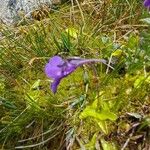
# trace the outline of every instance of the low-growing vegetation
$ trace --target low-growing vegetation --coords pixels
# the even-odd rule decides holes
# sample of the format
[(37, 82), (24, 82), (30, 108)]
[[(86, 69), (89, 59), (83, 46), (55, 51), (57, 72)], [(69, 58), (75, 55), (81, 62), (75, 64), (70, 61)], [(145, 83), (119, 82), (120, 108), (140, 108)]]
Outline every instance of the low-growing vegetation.
[[(89, 0), (81, 2), (76, 0), (52, 7), (50, 11), (43, 12), (44, 8), (38, 12), (33, 12), (34, 16), (32, 21), (24, 17), (13, 26), (9, 26), (2, 24), (0, 26), (1, 35), (0, 40), (0, 114), (1, 118), (0, 123), (0, 142), (1, 149), (7, 150), (16, 149), (51, 150), (130, 150), (150, 150), (150, 43), (150, 17), (149, 12), (143, 5), (143, 1), (139, 0)], [(79, 57), (89, 59), (105, 59), (108, 64), (97, 63), (86, 64), (77, 68), (73, 73), (66, 77), (61, 81), (55, 94), (51, 90), (50, 86), (52, 79), (46, 76), (44, 69), (49, 59), (56, 55), (66, 59), (73, 57)]]

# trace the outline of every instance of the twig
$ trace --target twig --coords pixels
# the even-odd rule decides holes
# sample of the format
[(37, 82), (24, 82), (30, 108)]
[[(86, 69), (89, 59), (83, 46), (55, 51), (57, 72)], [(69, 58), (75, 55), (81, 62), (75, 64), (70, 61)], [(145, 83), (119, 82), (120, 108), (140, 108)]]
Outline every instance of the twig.
[[(109, 70), (110, 67), (112, 69), (111, 65), (110, 64), (112, 59), (112, 55), (110, 56), (109, 61), (107, 66), (107, 69), (106, 69), (106, 74), (108, 74)], [(113, 68), (114, 69), (114, 68)]]
[(140, 124), (138, 123), (137, 123), (132, 126), (132, 130), (131, 134), (130, 134), (128, 139), (127, 139), (125, 143), (121, 149), (121, 150), (125, 150), (125, 149), (130, 141), (131, 137), (132, 137), (135, 131), (135, 128)]

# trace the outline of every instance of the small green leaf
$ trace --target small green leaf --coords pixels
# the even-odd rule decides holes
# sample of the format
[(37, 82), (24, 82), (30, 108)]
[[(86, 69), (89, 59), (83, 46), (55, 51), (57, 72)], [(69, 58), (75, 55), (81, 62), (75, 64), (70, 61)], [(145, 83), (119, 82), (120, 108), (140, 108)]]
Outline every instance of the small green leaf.
[(85, 146), (87, 150), (95, 150), (95, 146), (97, 137), (97, 133), (95, 133), (92, 138)]
[(38, 89), (41, 81), (39, 78), (32, 86), (31, 89)]
[(4, 106), (5, 108), (12, 109), (16, 109), (17, 108), (13, 103), (8, 100), (4, 99), (5, 98), (0, 97), (0, 105)]
[(86, 96), (82, 95), (81, 96), (72, 103), (71, 103), (70, 107), (72, 108), (79, 104), (81, 105), (85, 99), (85, 97)]
[(109, 111), (102, 111), (101, 114), (102, 117), (103, 115), (104, 120), (108, 119), (112, 121), (114, 121), (118, 118), (117, 115)]
[(146, 79), (146, 83), (149, 83), (150, 85), (150, 77), (149, 75)]
[(109, 38), (105, 36), (104, 36), (102, 37), (101, 38), (102, 42), (105, 44), (109, 42)]
[(140, 130), (143, 128), (150, 127), (150, 116), (145, 116), (145, 118), (143, 119), (139, 129)]
[(137, 47), (139, 43), (139, 36), (134, 35), (130, 35), (129, 39), (128, 40), (127, 47), (131, 49), (132, 49), (132, 52), (135, 48), (136, 47)]
[(101, 129), (104, 133), (105, 134), (107, 135), (109, 133), (106, 121), (102, 121), (95, 119), (95, 120), (98, 124)]
[(108, 142), (103, 139), (99, 140), (101, 141), (101, 143), (103, 150), (117, 150), (117, 148), (115, 144), (111, 142)]
[(77, 39), (78, 35), (78, 31), (74, 28), (67, 28), (66, 31), (68, 34), (70, 36), (76, 39)]
[(119, 57), (123, 54), (123, 51), (120, 49), (118, 49), (112, 53), (112, 56)]
[(144, 78), (143, 76), (141, 77), (139, 77), (139, 78), (135, 80), (134, 84), (134, 88), (139, 88), (141, 85)]
[(141, 76), (137, 78), (134, 83), (134, 88), (140, 88), (142, 84), (144, 81), (149, 84), (150, 82), (150, 76), (147, 77)]
[(97, 109), (98, 103), (98, 99), (94, 100), (94, 101), (91, 106), (91, 108), (96, 109)]

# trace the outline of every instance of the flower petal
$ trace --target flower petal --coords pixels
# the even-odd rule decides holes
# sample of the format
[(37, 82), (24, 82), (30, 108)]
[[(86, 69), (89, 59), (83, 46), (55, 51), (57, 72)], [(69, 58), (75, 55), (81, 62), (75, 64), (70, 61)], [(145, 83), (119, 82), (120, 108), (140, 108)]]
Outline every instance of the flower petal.
[[(76, 70), (76, 68), (84, 64), (91, 63), (99, 62), (103, 63), (107, 65), (106, 60), (102, 59), (86, 59), (77, 57), (71, 58), (64, 60), (60, 57), (59, 56), (56, 56), (52, 57), (46, 65), (45, 68), (45, 72), (47, 76), (53, 79), (53, 81), (51, 85), (51, 89), (53, 93), (56, 93), (57, 89), (58, 86), (61, 80), (62, 79), (70, 74)], [(111, 67), (110, 65), (109, 67)]]
[(150, 0), (145, 0), (144, 3), (145, 8), (146, 7), (150, 7)]
[(58, 85), (59, 85), (61, 79), (55, 79), (51, 84), (51, 89), (54, 94), (56, 93)]
[(79, 66), (77, 64), (73, 64), (69, 62), (67, 62), (64, 70), (63, 71), (63, 77), (65, 77), (72, 73), (74, 70), (75, 72), (75, 69)]
[(45, 72), (48, 77), (51, 78), (55, 79), (56, 78), (61, 77), (62, 73), (62, 68), (58, 66), (64, 63), (63, 59), (62, 58), (58, 56), (53, 56), (55, 57), (52, 57), (46, 65), (45, 68)]

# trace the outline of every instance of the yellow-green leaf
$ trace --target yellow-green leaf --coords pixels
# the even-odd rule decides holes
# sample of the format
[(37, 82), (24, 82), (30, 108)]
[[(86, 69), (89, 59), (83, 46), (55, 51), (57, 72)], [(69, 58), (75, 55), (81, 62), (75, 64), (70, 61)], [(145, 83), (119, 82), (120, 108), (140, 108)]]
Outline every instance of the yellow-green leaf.
[(90, 106), (87, 106), (80, 115), (79, 118), (82, 119), (89, 117), (92, 117), (96, 119), (103, 120), (107, 120), (108, 119), (112, 121), (115, 121), (117, 118), (116, 114), (113, 113), (108, 111), (104, 111), (98, 112)]
[(106, 122), (107, 121), (102, 121), (95, 119), (95, 120), (98, 124), (101, 129), (104, 133), (105, 134), (107, 135), (109, 133), (108, 128)]
[(119, 57), (123, 54), (123, 51), (120, 49), (118, 49), (112, 53), (112, 56)]
[(116, 145), (112, 142), (108, 142), (103, 139), (99, 140), (101, 141), (101, 143), (103, 150), (117, 150), (117, 149)]
[(78, 35), (78, 31), (74, 28), (68, 28), (65, 30), (68, 34), (68, 35), (76, 39), (77, 39)]

